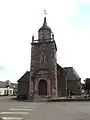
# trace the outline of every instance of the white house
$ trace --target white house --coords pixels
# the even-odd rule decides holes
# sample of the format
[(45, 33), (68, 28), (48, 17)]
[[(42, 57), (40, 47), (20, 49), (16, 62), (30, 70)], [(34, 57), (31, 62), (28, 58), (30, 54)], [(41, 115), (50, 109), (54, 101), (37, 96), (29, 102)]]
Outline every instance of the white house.
[(10, 85), (7, 84), (7, 80), (6, 82), (0, 81), (0, 96), (13, 95), (14, 93), (14, 87), (15, 85), (11, 83)]

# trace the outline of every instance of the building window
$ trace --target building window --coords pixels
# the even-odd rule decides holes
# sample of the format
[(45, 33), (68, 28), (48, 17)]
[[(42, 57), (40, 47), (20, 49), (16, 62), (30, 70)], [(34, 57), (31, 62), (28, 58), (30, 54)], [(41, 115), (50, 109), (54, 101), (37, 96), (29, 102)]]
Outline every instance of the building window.
[(8, 93), (8, 91), (6, 89), (4, 92), (4, 95), (7, 95)]
[(10, 96), (12, 94), (12, 90), (10, 90)]

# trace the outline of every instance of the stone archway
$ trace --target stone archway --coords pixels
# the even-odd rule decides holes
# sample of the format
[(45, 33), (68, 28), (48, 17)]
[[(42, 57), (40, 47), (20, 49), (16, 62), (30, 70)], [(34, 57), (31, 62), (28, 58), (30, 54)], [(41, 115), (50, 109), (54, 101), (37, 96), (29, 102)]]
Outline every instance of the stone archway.
[(47, 84), (46, 80), (43, 80), (43, 79), (39, 81), (38, 86), (38, 95), (41, 96), (46, 96), (47, 94)]

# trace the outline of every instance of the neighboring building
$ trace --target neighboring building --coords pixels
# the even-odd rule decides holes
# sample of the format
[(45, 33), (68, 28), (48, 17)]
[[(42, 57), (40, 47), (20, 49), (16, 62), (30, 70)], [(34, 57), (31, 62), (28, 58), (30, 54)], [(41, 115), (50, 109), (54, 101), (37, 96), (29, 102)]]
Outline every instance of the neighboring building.
[(0, 81), (0, 96), (10, 95), (14, 95), (14, 89), (12, 84), (14, 84), (15, 87), (17, 85), (13, 83), (11, 83), (10, 86), (7, 86), (7, 82)]
[(64, 69), (66, 73), (67, 81), (67, 87), (68, 93), (69, 91), (71, 95), (80, 95), (82, 91), (81, 79), (77, 73), (74, 69), (73, 67), (65, 67)]
[(82, 94), (86, 94), (85, 85), (84, 83), (81, 83), (82, 93)]
[(85, 81), (84, 88), (86, 94), (90, 94), (90, 78), (87, 78), (83, 81)]
[(18, 84), (16, 83), (11, 83), (11, 85), (13, 89), (13, 95), (16, 96), (17, 96), (18, 92)]
[[(33, 35), (32, 37), (31, 50), (31, 58), (30, 73), (29, 71), (24, 74), (18, 81), (18, 98), (28, 98), (28, 99), (37, 101), (41, 100), (45, 100), (55, 98), (62, 96), (66, 96), (67, 94), (67, 84), (66, 73), (64, 69), (58, 64), (57, 63), (57, 55), (56, 57), (57, 50), (56, 41), (55, 43), (54, 35), (51, 30), (51, 28), (47, 26), (46, 16), (44, 19), (43, 26), (39, 29), (38, 34), (38, 40), (35, 40)], [(73, 87), (73, 84), (72, 86), (69, 87)], [(77, 79), (73, 80), (76, 81), (76, 80)], [(79, 82), (79, 79), (78, 80)]]
[(27, 98), (28, 96), (29, 90), (29, 86), (30, 72), (28, 71), (17, 81), (18, 83), (18, 98)]

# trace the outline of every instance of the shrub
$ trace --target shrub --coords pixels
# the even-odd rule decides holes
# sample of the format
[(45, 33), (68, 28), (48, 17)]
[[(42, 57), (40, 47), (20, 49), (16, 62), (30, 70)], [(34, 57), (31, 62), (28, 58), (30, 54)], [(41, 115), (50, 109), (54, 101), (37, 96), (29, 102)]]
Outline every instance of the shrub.
[(17, 95), (17, 99), (27, 99), (27, 95)]

